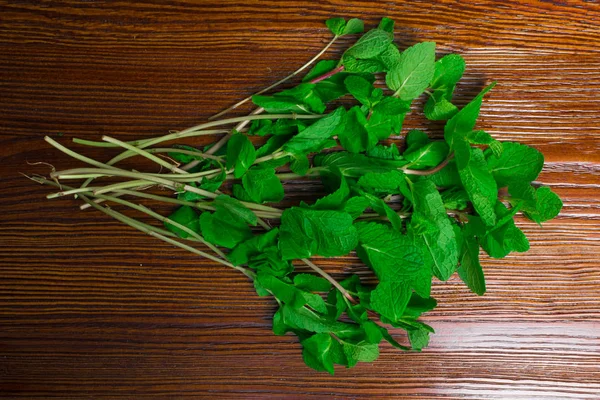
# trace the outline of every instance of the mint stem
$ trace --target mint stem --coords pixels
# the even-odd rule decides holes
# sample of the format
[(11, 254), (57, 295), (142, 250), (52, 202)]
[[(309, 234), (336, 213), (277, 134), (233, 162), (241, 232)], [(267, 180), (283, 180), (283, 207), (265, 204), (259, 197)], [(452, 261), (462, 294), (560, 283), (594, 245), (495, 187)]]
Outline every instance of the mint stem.
[[(231, 137), (232, 133), (230, 132), (223, 137), (209, 149), (205, 152), (210, 155), (213, 154), (225, 145)], [(241, 122), (237, 125), (236, 125), (233, 131), (239, 131), (245, 127), (251, 120), (246, 120)], [(260, 107), (251, 112), (250, 115), (256, 115), (260, 114), (266, 110)], [(198, 164), (193, 162), (185, 166), (185, 169), (189, 169)]]
[(356, 300), (333, 278), (319, 267), (310, 261), (309, 259), (304, 258), (300, 260), (324, 278), (329, 282), (346, 298), (352, 302), (356, 304)]
[(420, 175), (422, 176), (431, 175), (443, 169), (454, 157), (454, 153), (450, 153), (447, 158), (434, 168), (426, 170), (413, 170), (405, 168), (401, 168), (401, 169), (405, 174), (410, 175)]
[(344, 70), (344, 65), (340, 65), (334, 69), (318, 77), (317, 77), (310, 81), (311, 84), (315, 84), (328, 78)]

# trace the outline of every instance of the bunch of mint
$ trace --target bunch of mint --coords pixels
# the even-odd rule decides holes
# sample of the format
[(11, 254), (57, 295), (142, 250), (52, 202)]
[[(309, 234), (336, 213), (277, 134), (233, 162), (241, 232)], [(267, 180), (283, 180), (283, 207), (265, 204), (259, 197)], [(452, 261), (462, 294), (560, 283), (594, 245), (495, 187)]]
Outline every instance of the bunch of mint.
[[(96, 167), (53, 172), (53, 179), (87, 179), (79, 188), (61, 187), (62, 192), (48, 197), (75, 194), (91, 206), (153, 236), (236, 269), (252, 279), (258, 296), (273, 297), (280, 307), (272, 318), (275, 335), (296, 334), (302, 346), (304, 362), (310, 367), (333, 374), (335, 364), (351, 367), (360, 362), (374, 362), (384, 339), (398, 349), (419, 351), (427, 345), (433, 328), (418, 319), (437, 304), (430, 291), (433, 277), (445, 282), (456, 272), (473, 293), (484, 295), (486, 287), (479, 256), (481, 247), (490, 257), (501, 258), (514, 251), (525, 252), (530, 244), (512, 218), (519, 212), (539, 224), (557, 216), (563, 204), (549, 188), (532, 186), (543, 166), (544, 156), (535, 149), (515, 142), (499, 142), (475, 126), (485, 94), (495, 86), (492, 82), (462, 109), (453, 104), (453, 92), (465, 69), (465, 61), (454, 53), (436, 60), (435, 43), (424, 42), (400, 51), (393, 41), (393, 21), (384, 17), (378, 27), (365, 33), (336, 60), (320, 60), (297, 86), (271, 95), (256, 94), (251, 100), (259, 108), (246, 117), (218, 120), (161, 137), (126, 143), (107, 137), (104, 143), (75, 140), (81, 144), (123, 148), (124, 152), (105, 163), (92, 160), (47, 139), (54, 147)], [(309, 258), (346, 256), (353, 251), (377, 275), (378, 285), (365, 285), (356, 274), (338, 282), (316, 265)], [(413, 101), (425, 92), (424, 117), (444, 122), (444, 140), (432, 140), (421, 130), (409, 130), (401, 143), (387, 140), (401, 134), (403, 121)], [(276, 207), (285, 197), (284, 183), (287, 179), (319, 179), (328, 195), (287, 208)], [(202, 151), (182, 143), (168, 148), (153, 147), (160, 142), (216, 133), (214, 127), (237, 123), (236, 128), (225, 130), (226, 136)], [(114, 167), (116, 162), (131, 156), (143, 156), (167, 168), (171, 173), (143, 173)], [(363, 32), (363, 21), (336, 18), (326, 21), (335, 38)], [(122, 199), (127, 196), (146, 198), (180, 205), (173, 214), (165, 218), (144, 206)], [(143, 223), (100, 204), (106, 201), (135, 209), (164, 222), (164, 229)], [(148, 187), (160, 185), (177, 192), (176, 199), (148, 193)], [(88, 186), (92, 180), (117, 176), (130, 180), (106, 186)], [(387, 327), (404, 329), (408, 336), (408, 345), (399, 344)], [(338, 99), (351, 97), (357, 102), (351, 107), (332, 107)], [(296, 273), (294, 262), (306, 263), (315, 273)], [(192, 244), (202, 242), (216, 253), (212, 256)], [(258, 148), (254, 146), (251, 136), (266, 137)], [(169, 161), (155, 155), (160, 152), (169, 154)], [(385, 86), (375, 84), (377, 78), (385, 78)], [(51, 180), (35, 177), (38, 182), (53, 184)]]

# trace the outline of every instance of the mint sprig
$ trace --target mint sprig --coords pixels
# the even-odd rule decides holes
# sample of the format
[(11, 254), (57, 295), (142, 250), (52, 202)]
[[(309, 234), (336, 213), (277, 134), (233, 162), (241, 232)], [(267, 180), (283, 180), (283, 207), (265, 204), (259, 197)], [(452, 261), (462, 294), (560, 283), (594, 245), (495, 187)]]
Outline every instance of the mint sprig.
[[(302, 357), (309, 367), (334, 374), (336, 364), (350, 367), (379, 358), (379, 345), (385, 340), (398, 349), (420, 351), (428, 345), (433, 328), (418, 319), (438, 304), (431, 296), (432, 279), (447, 280), (456, 272), (472, 292), (482, 296), (486, 290), (484, 270), (479, 258), (481, 249), (494, 259), (529, 249), (529, 242), (513, 219), (519, 213), (539, 224), (554, 218), (563, 206), (559, 197), (548, 187), (541, 187), (535, 182), (543, 166), (543, 154), (532, 148), (515, 142), (499, 142), (476, 125), (485, 95), (496, 85), (493, 81), (462, 109), (452, 103), (453, 92), (466, 67), (463, 58), (453, 53), (435, 61), (435, 42), (422, 42), (401, 51), (393, 41), (393, 21), (384, 17), (378, 27), (365, 33), (336, 60), (322, 60), (315, 65), (298, 85), (267, 96), (267, 91), (299, 74), (322, 55), (339, 37), (363, 32), (363, 22), (357, 19), (332, 18), (325, 23), (334, 37), (317, 56), (286, 78), (250, 97), (258, 108), (245, 117), (216, 120), (164, 136), (130, 142), (104, 137), (102, 143), (76, 139), (82, 145), (121, 148), (124, 152), (104, 163), (75, 152), (47, 137), (46, 141), (61, 151), (93, 167), (51, 172), (51, 179), (34, 175), (34, 181), (61, 188), (48, 198), (75, 195), (85, 202), (82, 208), (92, 207), (156, 238), (239, 271), (252, 280), (258, 296), (273, 298), (279, 307), (273, 316), (273, 331), (276, 335), (295, 334), (303, 348)], [(403, 141), (383, 142), (402, 133), (402, 125), (414, 99), (427, 94), (423, 113), (428, 119), (445, 121), (443, 140), (433, 140), (420, 130), (410, 130)], [(316, 264), (310, 257), (335, 257), (355, 254), (376, 275), (377, 284), (366, 284), (356, 275), (337, 267), (336, 278)], [(286, 180), (320, 180), (326, 193), (306, 203), (284, 198)], [(115, 164), (133, 156), (142, 157), (161, 166), (161, 172), (122, 169)], [(140, 198), (179, 206), (166, 217), (132, 200)], [(107, 202), (143, 213), (163, 225), (147, 224), (103, 204)], [(205, 150), (192, 147), (191, 137), (226, 134)], [(332, 107), (331, 102), (343, 97), (355, 100), (353, 105)], [(80, 188), (62, 184), (65, 180), (85, 179)], [(295, 265), (305, 264), (313, 273), (296, 272)], [(156, 146), (171, 140), (185, 141), (165, 148)], [(401, 340), (392, 328), (405, 330), (407, 339)], [(120, 181), (103, 183), (107, 177), (118, 177)], [(262, 145), (256, 146), (256, 140), (264, 137)]]

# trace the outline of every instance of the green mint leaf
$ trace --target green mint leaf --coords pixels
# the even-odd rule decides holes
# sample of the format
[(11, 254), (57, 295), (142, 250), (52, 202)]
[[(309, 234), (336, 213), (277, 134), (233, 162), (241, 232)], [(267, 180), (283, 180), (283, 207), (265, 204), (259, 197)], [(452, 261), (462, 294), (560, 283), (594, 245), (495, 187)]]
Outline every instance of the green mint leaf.
[(229, 139), (227, 146), (227, 161), (226, 165), (228, 169), (234, 169), (234, 177), (239, 178), (243, 175), (254, 162), (256, 158), (256, 153), (252, 143), (244, 134), (236, 133)]
[(293, 133), (288, 135), (272, 136), (268, 139), (266, 143), (256, 150), (256, 158), (263, 157), (269, 155), (278, 150), (289, 140), (293, 137)]
[(383, 17), (380, 22), (377, 28), (386, 32), (391, 33), (393, 34), (394, 30), (394, 21), (391, 19), (387, 17)]
[(283, 146), (284, 151), (294, 154), (305, 154), (311, 152), (317, 151), (326, 141), (332, 137), (336, 129), (340, 123), (345, 113), (344, 109), (340, 107), (335, 111), (320, 119), (296, 135)]
[(229, 260), (236, 266), (240, 265), (247, 264), (252, 257), (262, 254), (268, 247), (276, 246), (279, 232), (278, 228), (274, 228), (261, 235), (256, 235), (245, 241), (237, 245), (228, 255)]
[(475, 209), (486, 225), (493, 226), (496, 222), (496, 215), (494, 209), (497, 200), (498, 190), (496, 183), (486, 164), (483, 153), (480, 149), (472, 148), (470, 159), (465, 167), (459, 170), (459, 175), (463, 185)]
[(432, 181), (434, 183), (439, 187), (446, 188), (457, 186), (458, 187), (462, 187), (462, 183), (459, 175), (457, 165), (455, 159), (453, 159), (441, 170), (429, 176), (427, 179)]
[(260, 273), (263, 273), (282, 278), (287, 277), (294, 269), (290, 262), (282, 259), (281, 255), (276, 245), (274, 245), (264, 249), (263, 251), (258, 254), (251, 255), (248, 262), (248, 267), (253, 269)]
[(452, 188), (441, 192), (442, 200), (446, 209), (459, 210), (464, 210), (467, 206), (470, 199), (467, 193), (464, 189), (456, 187)]
[(293, 156), (289, 166), (291, 171), (299, 175), (303, 176), (307, 173), (310, 166), (310, 163), (306, 155), (297, 155)]
[(428, 232), (424, 232), (421, 236), (424, 244), (424, 248), (423, 255), (426, 262), (432, 265), (433, 273), (442, 281), (448, 280), (454, 272), (458, 262), (458, 250), (454, 231), (446, 213), (441, 196), (433, 183), (428, 180), (422, 180), (412, 184), (412, 188), (414, 205), (414, 214), (420, 215), (436, 228)]
[(299, 274), (294, 276), (294, 284), (297, 288), (305, 291), (316, 292), (328, 292), (332, 287), (330, 282), (323, 278), (310, 274)]
[(366, 155), (371, 158), (377, 158), (389, 160), (401, 160), (402, 158), (398, 149), (395, 143), (391, 143), (389, 147), (386, 147), (382, 145), (378, 145), (368, 151), (367, 151)]
[(336, 152), (325, 155), (316, 155), (313, 161), (315, 166), (337, 167), (344, 176), (358, 178), (368, 172), (386, 172), (397, 169), (407, 163), (401, 160), (388, 160), (368, 157), (362, 154), (354, 154), (346, 152)]
[(350, 56), (359, 59), (367, 59), (375, 57), (386, 49), (392, 40), (392, 36), (387, 32), (377, 29), (373, 29), (364, 34), (356, 43), (356, 44), (348, 49), (343, 56), (342, 61), (345, 65), (345, 57)]
[(254, 168), (249, 169), (242, 179), (243, 188), (253, 202), (257, 203), (274, 202), (278, 202), (282, 200), (284, 196), (284, 190), (280, 180), (276, 175), (274, 168), (252, 167)]
[(473, 131), (467, 134), (466, 138), (469, 143), (476, 145), (487, 145), (496, 157), (501, 157), (503, 150), (502, 143), (494, 139), (486, 132), (482, 130), (476, 130), (478, 131)]
[(418, 318), (424, 313), (433, 310), (437, 306), (437, 302), (434, 298), (430, 297), (420, 297), (417, 293), (413, 293), (406, 307), (404, 314), (405, 317)]
[(392, 69), (399, 63), (401, 58), (401, 54), (398, 48), (394, 43), (390, 43), (386, 49), (377, 56), (378, 61), (383, 65), (383, 71), (388, 72)]
[(496, 83), (494, 82), (485, 88), (469, 103), (451, 118), (446, 124), (444, 128), (444, 137), (447, 143), (453, 148), (454, 140), (457, 139), (463, 138), (474, 129), (477, 118), (478, 118), (484, 95), (494, 87)]
[(247, 133), (248, 136), (265, 136), (272, 133), (273, 120), (255, 120), (251, 122), (250, 127)]
[[(407, 331), (412, 350), (420, 351), (424, 348), (428, 346), (430, 338), (430, 331), (425, 327), (417, 329), (410, 329)], [(419, 324), (426, 325), (421, 323)]]
[[(343, 206), (345, 201), (348, 197), (350, 193), (350, 190), (346, 180), (343, 176), (340, 176), (340, 185), (338, 189), (328, 195), (321, 198), (316, 201), (312, 208), (318, 210), (340, 210)], [(364, 209), (360, 211), (362, 212)]]
[(322, 113), (326, 108), (324, 103), (315, 90), (316, 85), (311, 83), (302, 83), (294, 87), (275, 94), (273, 98), (279, 98), (286, 99), (293, 98), (298, 104), (304, 106), (300, 108), (309, 109), (309, 110), (316, 113)]
[(199, 220), (201, 232), (204, 238), (210, 243), (229, 248), (233, 248), (238, 244), (253, 237), (249, 227), (245, 222), (241, 221), (224, 208), (219, 207), (213, 214), (206, 212), (202, 213)]
[(315, 78), (319, 77), (332, 70), (337, 66), (338, 61), (334, 60), (321, 60), (316, 63), (314, 67), (306, 74), (302, 80), (302, 82), (309, 82)]
[(326, 371), (333, 375), (334, 375), (334, 364), (332, 352), (335, 340), (327, 333), (319, 333), (313, 335), (308, 338), (301, 341), (303, 348), (302, 353), (303, 359), (306, 365), (318, 371)]
[(256, 226), (257, 222), (257, 218), (253, 211), (252, 211), (245, 206), (238, 200), (226, 195), (219, 195), (214, 199), (213, 204), (217, 209), (221, 208), (225, 211), (229, 213), (234, 219), (239, 219), (244, 222), (253, 226)]
[[(397, 116), (393, 116), (387, 115), (377, 111), (372, 111), (370, 118), (364, 126), (370, 136), (375, 138), (378, 140), (384, 140), (388, 138), (393, 132), (396, 124)], [(403, 121), (403, 115), (402, 118)]]
[(280, 240), (279, 244), (284, 260), (306, 258), (317, 254), (325, 257), (329, 257), (345, 255), (356, 247), (358, 237), (357, 236), (356, 228), (352, 225), (353, 219), (348, 213), (337, 211), (324, 211), (291, 207), (284, 211), (281, 218), (280, 235)]
[(346, 26), (346, 21), (342, 18), (339, 17), (335, 18), (327, 19), (325, 23), (333, 35), (337, 36), (341, 36), (343, 33)]
[(447, 120), (451, 118), (458, 112), (458, 108), (451, 103), (453, 94), (456, 84), (464, 73), (465, 67), (464, 59), (460, 55), (450, 54), (443, 57), (435, 63), (435, 71), (431, 82), (431, 86), (433, 91), (426, 103), (424, 109), (425, 116), (430, 120)]
[(343, 18), (332, 18), (326, 21), (326, 25), (332, 33), (336, 36), (342, 36), (344, 35), (362, 33), (364, 30), (364, 25), (363, 21), (357, 18), (353, 18), (346, 22)]
[(439, 141), (435, 141), (412, 151), (403, 153), (403, 157), (410, 162), (407, 166), (412, 169), (425, 169), (439, 165), (449, 154), (449, 147), (445, 142)]
[(402, 171), (395, 170), (384, 172), (368, 172), (361, 177), (359, 179), (357, 183), (359, 187), (368, 192), (376, 195), (395, 194), (401, 194), (399, 193), (407, 194), (409, 190), (406, 182), (405, 175)]
[(405, 351), (411, 350), (411, 348), (407, 346), (400, 345), (389, 333), (387, 329), (383, 327), (379, 327), (382, 333), (384, 339), (394, 347), (399, 349)]
[(252, 95), (252, 101), (256, 106), (264, 108), (269, 113), (289, 113), (308, 114), (310, 111), (307, 106), (303, 104), (293, 97), (276, 96), (256, 95)]
[(500, 157), (493, 154), (491, 152), (487, 153), (487, 166), (496, 181), (500, 187), (505, 186), (514, 181), (519, 181), (530, 182), (536, 179), (541, 171), (543, 166), (544, 160), (543, 154), (531, 147), (517, 143), (511, 142), (503, 142), (503, 151)]
[(357, 33), (361, 33), (365, 30), (365, 26), (364, 22), (360, 19), (356, 18), (351, 18), (346, 24), (342, 33), (342, 35), (353, 35)]
[(371, 94), (374, 88), (370, 82), (363, 78), (357, 75), (350, 75), (344, 80), (344, 84), (345, 84), (348, 91), (353, 96), (361, 103), (369, 107), (370, 107), (371, 103)]
[(383, 281), (378, 284), (376, 288), (371, 294), (371, 304), (374, 310), (392, 321), (397, 321), (402, 318), (407, 305), (412, 293), (408, 286), (405, 282), (393, 282)]
[(438, 91), (434, 91), (427, 101), (424, 107), (424, 113), (427, 119), (436, 121), (441, 120), (447, 120), (451, 118), (458, 112), (458, 108), (447, 99), (444, 91)]
[(541, 187), (536, 190), (527, 182), (521, 181), (512, 181), (507, 188), (511, 196), (508, 200), (513, 207), (519, 206), (527, 218), (539, 224), (554, 218), (558, 215), (563, 205), (561, 200), (549, 187)]
[(362, 33), (364, 30), (364, 24), (362, 20), (357, 18), (352, 18), (347, 22), (345, 27), (341, 35), (355, 34)]
[(370, 362), (374, 361), (378, 358), (379, 354), (379, 349), (377, 344), (362, 342), (355, 344), (348, 342), (343, 342), (342, 347), (348, 363), (348, 367), (353, 367), (359, 362)]
[(431, 283), (431, 272), (423, 263), (423, 252), (411, 242), (408, 237), (393, 229), (382, 224), (361, 222), (356, 224), (359, 236), (359, 245), (356, 250), (360, 259), (371, 267), (381, 282), (405, 282), (423, 297), (428, 297)]
[(548, 187), (541, 187), (536, 190), (536, 212), (529, 212), (525, 213), (530, 219), (538, 223), (544, 222), (555, 218), (559, 213), (562, 208), (563, 204), (560, 198)]
[(393, 228), (398, 231), (402, 231), (402, 220), (398, 214), (381, 199), (371, 194), (362, 192), (362, 195), (369, 200), (371, 208), (375, 211), (378, 215), (387, 217)]
[(450, 96), (446, 99), (451, 100), (451, 96), (455, 85), (460, 79), (464, 73), (466, 64), (463, 57), (457, 54), (448, 54), (438, 60), (435, 64), (435, 69), (433, 77), (431, 81), (431, 85), (433, 89), (439, 89), (441, 88), (446, 89), (446, 94)]
[(515, 226), (512, 216), (519, 210), (516, 208), (509, 210), (498, 200), (495, 207), (495, 211), (499, 218), (498, 223), (492, 227), (487, 227), (488, 230), (480, 240), (481, 247), (493, 258), (503, 258), (512, 251), (523, 252), (529, 250), (529, 242), (521, 230)]
[(353, 324), (345, 323), (337, 321), (332, 321), (327, 318), (316, 313), (304, 307), (297, 309), (292, 308), (288, 305), (284, 305), (281, 309), (281, 315), (284, 324), (294, 329), (301, 329), (309, 332), (322, 333), (332, 333), (341, 338), (360, 336), (362, 332), (360, 326)]
[[(197, 148), (190, 146), (178, 144), (171, 146), (174, 148), (174, 152), (168, 152), (168, 156), (181, 163), (186, 164), (194, 160), (204, 160), (201, 152)], [(200, 153), (198, 155), (193, 155), (180, 153), (175, 150), (178, 149), (191, 151)]]
[(405, 152), (409, 153), (430, 143), (430, 139), (426, 133), (420, 130), (416, 129), (411, 129), (406, 135), (406, 145), (407, 147)]
[(370, 205), (370, 201), (364, 197), (360, 196), (356, 196), (351, 198), (344, 204), (343, 211), (349, 213), (353, 219), (358, 218), (365, 210)]
[(372, 148), (377, 144), (378, 138), (370, 133), (365, 127), (367, 121), (365, 116), (359, 107), (355, 106), (348, 111), (345, 115), (342, 123), (336, 131), (339, 140), (343, 148), (352, 153), (360, 153)]
[(306, 305), (310, 306), (311, 308), (320, 313), (327, 313), (327, 309), (324, 301), (320, 295), (306, 292), (299, 289), (294, 286), (283, 281), (277, 277), (270, 274), (264, 274), (258, 273), (257, 278), (262, 287), (263, 287), (269, 291), (278, 299), (294, 309), (299, 309)]
[(474, 236), (465, 234), (461, 251), (460, 264), (458, 271), (459, 276), (471, 291), (479, 295), (483, 295), (486, 290), (485, 280), (483, 270), (479, 261), (479, 244)]
[(525, 181), (511, 181), (508, 187), (508, 191), (511, 197), (508, 200), (513, 208), (514, 207), (518, 206), (522, 211), (527, 212), (531, 212), (535, 213), (537, 210), (537, 200), (536, 191), (534, 187), (532, 187), (530, 183)]
[[(182, 225), (190, 229), (195, 232), (200, 232), (198, 216), (196, 212), (192, 207), (188, 206), (181, 206), (173, 213), (167, 218)], [(165, 221), (165, 228), (170, 231), (176, 234), (182, 238), (187, 238), (189, 235), (189, 233)]]
[(234, 184), (232, 189), (233, 195), (233, 196), (239, 200), (247, 202), (253, 202), (252, 198), (251, 198), (241, 184)]
[(422, 42), (406, 49), (401, 55), (398, 63), (390, 70), (386, 76), (386, 83), (389, 88), (394, 91), (396, 96), (403, 100), (412, 100), (419, 96), (429, 85), (434, 73), (435, 67), (435, 42)]
[(208, 242), (229, 248), (233, 248), (240, 243), (252, 237), (248, 224), (256, 225), (257, 220), (256, 215), (237, 200), (226, 195), (222, 195), (217, 197), (213, 203), (216, 209), (214, 213), (205, 212), (201, 214), (199, 221), (201, 230), (204, 237)]
[[(344, 81), (349, 76), (355, 74), (346, 72), (341, 72), (317, 83), (314, 90), (324, 103), (328, 103), (341, 97), (348, 94)], [(371, 82), (375, 80), (373, 74), (356, 74)]]
[(382, 114), (394, 116), (395, 115), (406, 113), (410, 110), (410, 103), (404, 100), (399, 99), (394, 97), (386, 96), (374, 106), (373, 110)]
[(385, 67), (382, 62), (376, 59), (361, 59), (353, 57), (354, 56), (345, 55), (343, 59), (344, 68), (346, 72), (355, 73), (369, 74), (373, 74), (384, 71)]

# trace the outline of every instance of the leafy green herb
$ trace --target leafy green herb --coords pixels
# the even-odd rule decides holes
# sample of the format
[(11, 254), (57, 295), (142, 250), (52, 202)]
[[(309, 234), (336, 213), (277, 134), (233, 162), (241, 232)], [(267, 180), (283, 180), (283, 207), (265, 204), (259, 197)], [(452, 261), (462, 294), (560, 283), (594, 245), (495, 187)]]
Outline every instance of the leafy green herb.
[[(60, 187), (61, 192), (49, 198), (77, 193), (88, 205), (159, 239), (242, 272), (251, 280), (258, 295), (271, 298), (279, 306), (273, 317), (273, 331), (276, 335), (297, 334), (305, 363), (313, 369), (334, 374), (338, 365), (348, 368), (378, 359), (380, 343), (385, 340), (397, 349), (420, 351), (427, 346), (435, 329), (420, 320), (423, 314), (435, 308), (438, 302), (430, 296), (433, 279), (448, 280), (455, 272), (471, 291), (481, 296), (487, 291), (481, 250), (494, 259), (530, 249), (529, 241), (514, 220), (518, 213), (539, 224), (558, 216), (563, 202), (551, 189), (534, 183), (543, 168), (544, 156), (536, 149), (518, 143), (497, 141), (487, 132), (476, 127), (484, 96), (496, 83), (491, 83), (462, 109), (452, 103), (453, 93), (466, 68), (462, 56), (451, 53), (435, 61), (435, 42), (422, 42), (401, 51), (393, 41), (394, 21), (384, 17), (376, 28), (365, 33), (337, 59), (319, 61), (295, 87), (263, 94), (308, 68), (309, 62), (290, 76), (251, 97), (259, 108), (246, 117), (218, 121), (217, 126), (231, 126), (230, 134), (201, 150), (180, 143), (166, 149), (155, 145), (175, 139), (206, 135), (215, 122), (156, 138), (125, 143), (109, 138), (102, 144), (78, 140), (80, 144), (123, 147), (127, 152), (103, 164), (65, 148), (50, 138), (45, 139), (60, 150), (97, 168), (53, 172), (50, 179), (34, 177), (37, 182)], [(427, 119), (445, 121), (443, 141), (420, 130), (402, 131), (402, 124), (415, 99), (425, 92), (428, 96), (423, 111)], [(285, 197), (286, 180), (320, 179), (325, 194), (304, 202)], [(350, 257), (353, 251), (378, 279), (365, 281), (343, 269), (348, 261), (332, 262), (326, 272), (309, 257)], [(364, 31), (362, 20), (333, 18), (325, 22), (334, 37), (319, 56), (339, 37)], [(147, 173), (113, 167), (116, 162), (135, 153), (161, 166), (161, 173)], [(87, 187), (89, 180), (77, 189), (57, 182), (84, 176), (120, 178), (124, 184)], [(135, 197), (178, 205), (168, 218), (134, 201)], [(137, 220), (102, 203), (115, 203), (165, 223), (157, 226)], [(153, 185), (178, 194), (176, 199), (154, 193)], [(387, 327), (404, 330), (405, 339), (395, 338)], [(376, 78), (375, 73), (385, 73), (385, 87)], [(294, 267), (301, 262), (306, 266), (300, 273)], [(156, 157), (165, 151), (169, 157)]]

